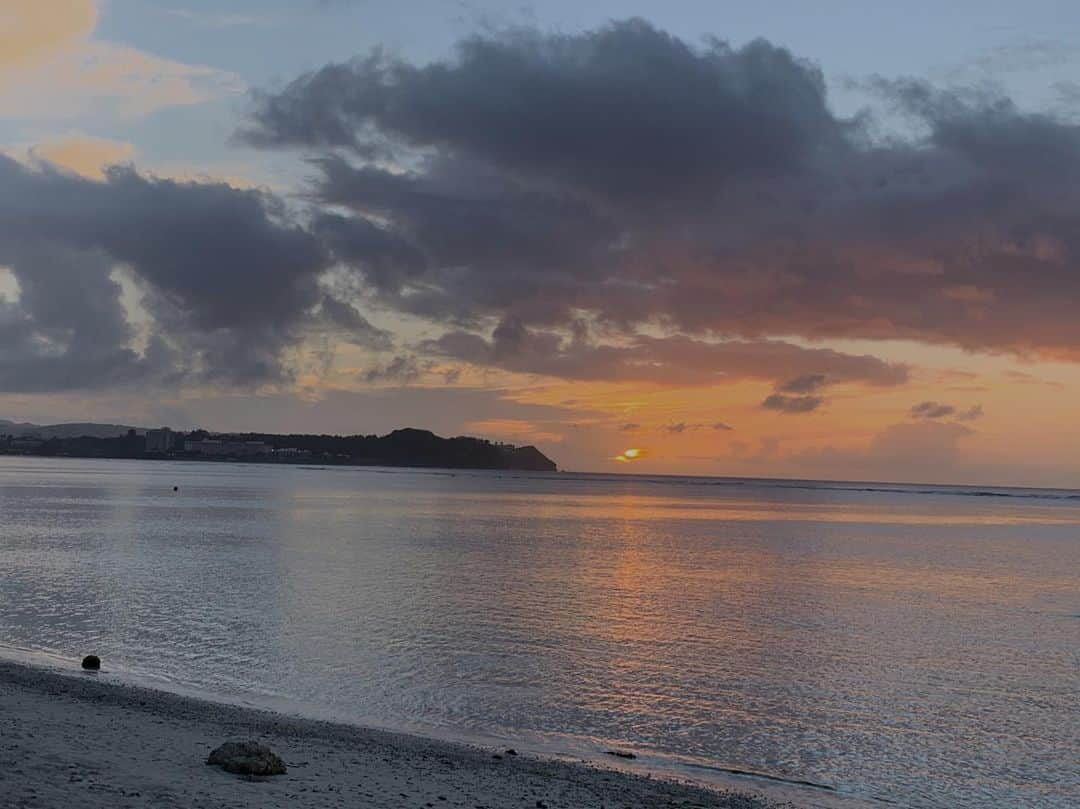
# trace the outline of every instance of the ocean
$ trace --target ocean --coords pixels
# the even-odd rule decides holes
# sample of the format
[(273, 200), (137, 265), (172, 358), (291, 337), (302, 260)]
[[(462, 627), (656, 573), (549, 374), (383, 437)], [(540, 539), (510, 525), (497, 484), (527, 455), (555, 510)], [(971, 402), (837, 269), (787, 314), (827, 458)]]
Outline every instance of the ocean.
[(636, 765), (663, 774), (711, 781), (744, 770), (747, 787), (777, 779), (806, 794), (912, 807), (1076, 807), (1080, 795), (1080, 491), (758, 480), (3, 457), (0, 465), (0, 654), (72, 659), (93, 651), (112, 675), (165, 688), (343, 721), (604, 762), (607, 750), (633, 751)]

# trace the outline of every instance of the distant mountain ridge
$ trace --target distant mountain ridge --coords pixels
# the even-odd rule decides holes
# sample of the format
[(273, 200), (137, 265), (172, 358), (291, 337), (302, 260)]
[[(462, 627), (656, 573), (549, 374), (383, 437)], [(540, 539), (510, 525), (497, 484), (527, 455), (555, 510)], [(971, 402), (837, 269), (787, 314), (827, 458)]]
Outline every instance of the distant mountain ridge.
[(146, 429), (129, 427), (124, 425), (85, 422), (63, 423), (44, 425), (0, 419), (0, 435), (13, 435), (18, 436), (35, 435), (45, 439), (52, 438), (73, 438), (85, 436), (96, 438), (112, 438), (126, 435), (130, 429), (135, 429), (138, 434), (144, 434)]

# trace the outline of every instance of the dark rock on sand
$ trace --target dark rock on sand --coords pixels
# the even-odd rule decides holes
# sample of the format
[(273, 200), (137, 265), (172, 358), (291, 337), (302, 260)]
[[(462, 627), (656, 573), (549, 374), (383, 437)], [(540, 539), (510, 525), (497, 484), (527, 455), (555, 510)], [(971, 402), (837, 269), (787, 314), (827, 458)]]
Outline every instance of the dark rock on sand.
[(245, 742), (226, 742), (211, 752), (206, 763), (210, 765), (219, 766), (229, 773), (263, 776), (277, 775), (286, 773), (286, 767), (282, 759), (267, 747), (251, 741)]
[(510, 748), (505, 751), (506, 755), (511, 756), (516, 756), (518, 755), (517, 751), (513, 748)]
[(84, 670), (99, 670), (101, 666), (101, 662), (99, 657), (95, 655), (88, 655), (83, 658), (81, 665)]
[(634, 753), (625, 751), (609, 750), (604, 752), (607, 755), (617, 757), (625, 759), (635, 759), (638, 757)]

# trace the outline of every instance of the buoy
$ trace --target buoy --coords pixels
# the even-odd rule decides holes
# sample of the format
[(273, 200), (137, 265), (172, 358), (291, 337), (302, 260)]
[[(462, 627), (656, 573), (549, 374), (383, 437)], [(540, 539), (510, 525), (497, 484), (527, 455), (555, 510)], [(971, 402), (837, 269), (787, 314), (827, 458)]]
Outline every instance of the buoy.
[(99, 657), (95, 655), (86, 655), (82, 661), (81, 665), (84, 670), (99, 670), (101, 666), (101, 662)]

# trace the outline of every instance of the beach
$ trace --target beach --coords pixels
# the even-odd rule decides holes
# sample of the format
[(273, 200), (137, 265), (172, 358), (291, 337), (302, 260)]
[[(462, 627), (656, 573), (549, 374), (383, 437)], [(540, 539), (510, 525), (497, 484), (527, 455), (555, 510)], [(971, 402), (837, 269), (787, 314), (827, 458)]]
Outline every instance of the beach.
[[(6, 807), (25, 809), (68, 806), (95, 807), (309, 807), (546, 807), (561, 809), (572, 807), (714, 807), (718, 809), (765, 809), (779, 805), (748, 794), (716, 791), (625, 772), (450, 743), (348, 725), (314, 721), (106, 681), (97, 675), (0, 662), (0, 790)], [(205, 764), (209, 751), (228, 739), (253, 739), (269, 746), (282, 756), (288, 768), (287, 774), (262, 779), (233, 775)]]

